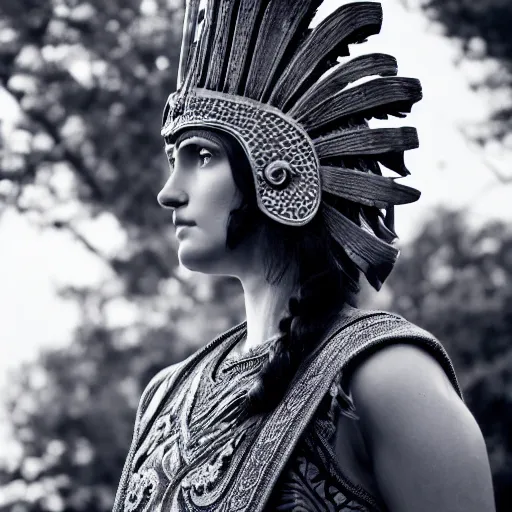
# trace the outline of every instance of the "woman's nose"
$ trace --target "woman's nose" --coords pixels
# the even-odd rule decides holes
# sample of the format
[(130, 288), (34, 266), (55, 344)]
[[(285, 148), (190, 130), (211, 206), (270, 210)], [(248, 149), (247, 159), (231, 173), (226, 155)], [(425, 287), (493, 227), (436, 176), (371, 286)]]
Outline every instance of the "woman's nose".
[(157, 196), (158, 203), (165, 208), (172, 208), (174, 209), (184, 205), (188, 202), (188, 198), (187, 194), (183, 191), (171, 186), (171, 179), (169, 179)]

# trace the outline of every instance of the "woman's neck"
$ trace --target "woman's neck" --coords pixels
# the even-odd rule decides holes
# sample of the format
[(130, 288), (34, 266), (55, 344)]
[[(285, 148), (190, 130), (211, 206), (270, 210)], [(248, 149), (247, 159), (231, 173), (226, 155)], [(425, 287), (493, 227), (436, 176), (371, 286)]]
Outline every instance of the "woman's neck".
[(239, 353), (244, 354), (264, 343), (271, 338), (280, 334), (279, 322), (287, 313), (288, 300), (297, 290), (295, 274), (291, 271), (286, 273), (278, 285), (272, 285), (260, 276), (241, 280), (244, 293), (245, 306), (247, 323), (247, 337), (237, 349)]

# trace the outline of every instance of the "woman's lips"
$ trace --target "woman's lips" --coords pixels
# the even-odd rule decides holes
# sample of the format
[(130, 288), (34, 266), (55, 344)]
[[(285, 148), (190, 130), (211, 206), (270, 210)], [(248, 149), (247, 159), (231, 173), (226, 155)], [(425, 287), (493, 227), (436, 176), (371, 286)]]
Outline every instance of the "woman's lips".
[(179, 238), (183, 236), (183, 235), (187, 233), (187, 230), (191, 229), (194, 226), (190, 225), (186, 225), (180, 224), (176, 229), (176, 237)]

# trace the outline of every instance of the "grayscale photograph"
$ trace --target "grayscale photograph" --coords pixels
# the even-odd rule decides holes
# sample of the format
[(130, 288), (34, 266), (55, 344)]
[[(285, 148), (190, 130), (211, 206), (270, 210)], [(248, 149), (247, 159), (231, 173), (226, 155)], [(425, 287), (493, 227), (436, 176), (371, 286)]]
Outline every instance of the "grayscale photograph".
[(512, 1), (493, 0), (0, 0), (0, 512), (508, 512), (512, 511)]

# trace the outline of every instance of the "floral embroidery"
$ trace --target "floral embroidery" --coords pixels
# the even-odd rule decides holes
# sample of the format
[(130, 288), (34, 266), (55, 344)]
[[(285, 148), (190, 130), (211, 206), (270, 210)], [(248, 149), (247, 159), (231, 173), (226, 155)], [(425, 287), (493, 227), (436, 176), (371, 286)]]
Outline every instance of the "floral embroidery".
[(149, 470), (144, 470), (139, 473), (135, 473), (131, 477), (128, 490), (125, 501), (125, 512), (145, 512), (150, 510), (156, 489), (158, 488), (159, 479), (156, 471), (151, 469)]

